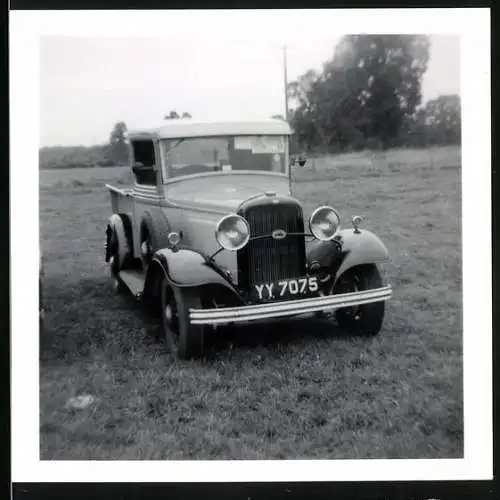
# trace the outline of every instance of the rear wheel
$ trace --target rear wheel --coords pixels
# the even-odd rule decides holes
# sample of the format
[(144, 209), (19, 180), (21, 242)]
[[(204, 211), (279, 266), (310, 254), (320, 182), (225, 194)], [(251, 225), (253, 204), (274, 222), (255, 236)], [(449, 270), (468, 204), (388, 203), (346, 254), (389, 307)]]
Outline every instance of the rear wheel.
[(106, 242), (105, 246), (106, 256), (106, 260), (109, 264), (111, 279), (111, 285), (114, 291), (120, 293), (125, 292), (127, 289), (119, 277), (120, 271), (133, 267), (134, 263), (132, 248), (132, 230), (130, 218), (125, 214), (114, 214), (110, 217), (106, 231)]
[(122, 294), (126, 292), (126, 288), (119, 276), (120, 268), (120, 256), (119, 240), (116, 228), (113, 228), (110, 238), (109, 245), (110, 258), (109, 262), (111, 278), (111, 286), (113, 291), (118, 294)]
[(201, 300), (197, 289), (193, 288), (182, 288), (170, 286), (166, 279), (163, 279), (161, 286), (161, 294), (162, 326), (165, 337), (165, 342), (167, 350), (181, 359), (187, 359), (202, 356), (204, 351), (205, 329), (205, 325), (194, 325), (190, 323), (189, 316), (189, 309), (193, 308), (197, 309), (201, 308)]
[[(374, 336), (380, 332), (383, 321), (385, 309), (385, 302), (381, 301), (373, 303), (338, 309), (335, 312), (335, 317), (340, 328), (353, 335)], [(378, 288), (383, 286), (380, 273), (376, 265), (373, 264), (354, 266), (341, 275), (333, 287), (333, 293), (337, 294), (368, 290)]]

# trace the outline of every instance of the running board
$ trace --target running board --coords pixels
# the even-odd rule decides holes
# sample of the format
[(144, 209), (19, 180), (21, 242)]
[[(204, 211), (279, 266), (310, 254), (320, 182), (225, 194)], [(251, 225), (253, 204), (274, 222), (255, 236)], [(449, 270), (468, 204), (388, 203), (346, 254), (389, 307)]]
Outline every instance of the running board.
[(137, 299), (141, 299), (144, 288), (145, 280), (145, 273), (141, 270), (122, 270), (119, 274), (120, 279)]

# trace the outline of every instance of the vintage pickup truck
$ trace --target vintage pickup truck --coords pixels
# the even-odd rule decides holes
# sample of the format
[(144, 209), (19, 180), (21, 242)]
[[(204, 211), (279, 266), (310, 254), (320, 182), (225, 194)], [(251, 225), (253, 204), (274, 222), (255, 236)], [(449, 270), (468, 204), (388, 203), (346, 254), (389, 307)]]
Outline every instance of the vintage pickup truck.
[(351, 221), (353, 228), (341, 228), (339, 213), (333, 207), (319, 205), (305, 222), (301, 203), (291, 195), (289, 174), (295, 159), (289, 158), (289, 138), (292, 132), (286, 121), (275, 119), (247, 122), (200, 122), (184, 119), (163, 122), (160, 126), (128, 132), (133, 158), (134, 185), (124, 188), (109, 185), (112, 213), (106, 227), (106, 259), (109, 263), (115, 291), (128, 290), (147, 303), (160, 315), (167, 348), (182, 359), (203, 355), (207, 331), (223, 324), (258, 321), (335, 310), (335, 319), (341, 329), (351, 333), (377, 335), (383, 323), (385, 302), (392, 296), (391, 286), (383, 282), (378, 265), (389, 258), (387, 248), (372, 232), (359, 228), (361, 217), (355, 215)]

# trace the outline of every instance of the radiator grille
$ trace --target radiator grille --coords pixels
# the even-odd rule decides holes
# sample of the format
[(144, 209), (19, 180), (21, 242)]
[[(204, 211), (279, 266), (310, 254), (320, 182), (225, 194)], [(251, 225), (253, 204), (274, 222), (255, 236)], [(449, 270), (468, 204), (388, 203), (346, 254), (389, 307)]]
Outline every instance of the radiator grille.
[[(301, 277), (305, 275), (305, 244), (303, 235), (290, 235), (290, 233), (304, 233), (304, 227), (302, 209), (297, 203), (286, 201), (275, 204), (268, 202), (249, 207), (239, 212), (249, 223), (251, 237), (264, 235), (264, 238), (251, 239), (247, 245), (238, 252), (238, 280), (242, 290), (253, 284), (270, 282), (278, 280)], [(287, 236), (281, 240), (277, 240), (271, 237), (271, 233), (279, 228), (287, 232)]]

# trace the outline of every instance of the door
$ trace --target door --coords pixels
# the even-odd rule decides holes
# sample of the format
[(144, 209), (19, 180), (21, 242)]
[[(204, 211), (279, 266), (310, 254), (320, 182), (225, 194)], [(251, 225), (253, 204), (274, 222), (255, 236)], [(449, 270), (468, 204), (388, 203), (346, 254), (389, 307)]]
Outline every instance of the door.
[(133, 192), (134, 201), (133, 222), (133, 229), (134, 255), (136, 258), (140, 257), (141, 236), (140, 231), (140, 226), (143, 215), (148, 209), (159, 206), (162, 194), (161, 185), (161, 171), (160, 167), (161, 163), (158, 151), (158, 141), (150, 139), (142, 139), (140, 140), (132, 140), (131, 144), (133, 155), (133, 169), (135, 181)]

